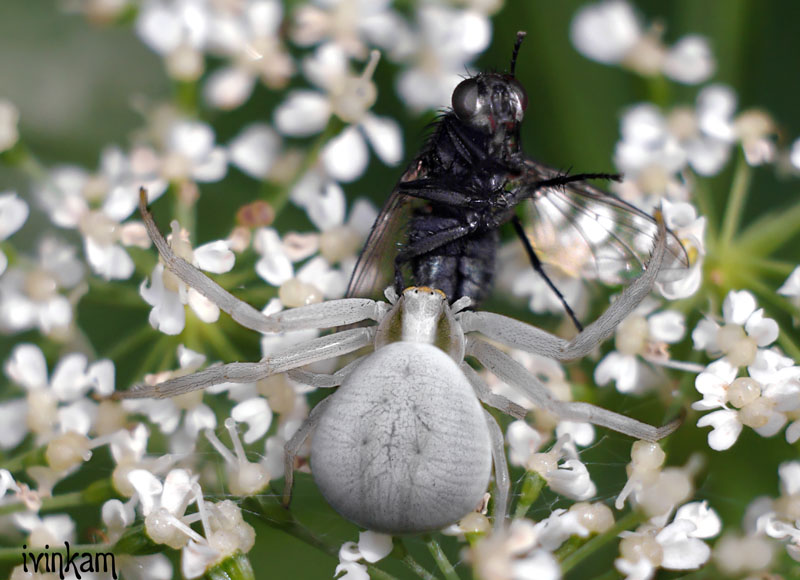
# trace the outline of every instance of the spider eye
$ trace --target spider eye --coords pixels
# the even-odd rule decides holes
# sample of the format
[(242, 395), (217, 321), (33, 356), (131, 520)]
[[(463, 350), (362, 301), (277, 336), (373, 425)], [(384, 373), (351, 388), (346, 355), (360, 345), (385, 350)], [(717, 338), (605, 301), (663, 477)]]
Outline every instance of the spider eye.
[(517, 95), (519, 99), (520, 104), (522, 111), (526, 111), (528, 104), (528, 97), (526, 92), (524, 88), (517, 80), (512, 78), (510, 81), (510, 85), (512, 89)]
[(478, 100), (479, 96), (478, 85), (475, 79), (466, 79), (459, 84), (455, 89), (452, 96), (452, 107), (457, 117), (462, 120), (466, 120), (474, 116), (478, 110)]

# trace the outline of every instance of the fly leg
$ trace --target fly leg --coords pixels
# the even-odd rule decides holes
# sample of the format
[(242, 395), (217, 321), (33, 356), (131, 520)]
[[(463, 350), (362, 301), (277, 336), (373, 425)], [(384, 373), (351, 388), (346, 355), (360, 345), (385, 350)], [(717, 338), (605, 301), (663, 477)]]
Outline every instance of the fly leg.
[(515, 215), (512, 219), (512, 224), (516, 233), (523, 245), (533, 268), (544, 280), (549, 287), (556, 295), (564, 307), (565, 310), (579, 332), (583, 330), (582, 325), (563, 295), (551, 280), (544, 270), (543, 266), (534, 249), (526, 233), (519, 217)]

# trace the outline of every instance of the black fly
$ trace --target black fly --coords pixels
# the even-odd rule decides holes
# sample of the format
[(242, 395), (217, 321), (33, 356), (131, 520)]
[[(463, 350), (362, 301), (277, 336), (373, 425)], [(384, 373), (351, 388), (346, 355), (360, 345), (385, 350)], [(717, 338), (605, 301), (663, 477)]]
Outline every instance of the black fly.
[[(500, 225), (510, 222), (524, 245), (530, 262), (561, 300), (577, 328), (582, 328), (568, 304), (546, 275), (535, 249), (538, 235), (555, 236), (562, 245), (575, 248), (605, 280), (621, 281), (636, 276), (644, 268), (657, 228), (654, 218), (616, 197), (584, 183), (587, 178), (617, 179), (609, 174), (581, 174), (569, 176), (527, 157), (520, 146), (520, 127), (528, 101), (527, 93), (514, 76), (517, 54), (525, 33), (519, 32), (514, 48), (509, 74), (482, 73), (461, 82), (452, 93), (452, 109), (440, 116), (424, 149), (404, 173), (378, 217), (361, 254), (348, 287), (348, 296), (367, 296), (385, 285), (392, 276), (398, 293), (406, 286), (404, 270), (410, 267), (413, 285), (439, 288), (452, 300), (467, 295), (478, 303), (488, 295), (493, 283)], [(686, 267), (688, 260), (678, 239), (670, 233), (667, 272)], [(532, 200), (533, 242), (529, 238), (516, 209), (525, 200)], [(405, 228), (405, 239), (398, 249), (397, 242)]]

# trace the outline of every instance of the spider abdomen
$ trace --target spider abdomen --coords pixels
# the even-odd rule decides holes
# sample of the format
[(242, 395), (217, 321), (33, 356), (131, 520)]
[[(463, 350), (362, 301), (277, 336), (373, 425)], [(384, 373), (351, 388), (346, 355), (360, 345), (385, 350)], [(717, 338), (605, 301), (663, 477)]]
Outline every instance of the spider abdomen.
[(360, 364), (336, 392), (314, 432), (311, 461), (313, 476), (323, 496), (344, 517), (368, 529), (394, 534), (423, 532), (442, 528), (460, 519), (479, 504), (487, 488), (491, 471), (491, 442), (484, 411), (466, 377), (446, 353), (429, 344), (398, 342), (379, 349)]

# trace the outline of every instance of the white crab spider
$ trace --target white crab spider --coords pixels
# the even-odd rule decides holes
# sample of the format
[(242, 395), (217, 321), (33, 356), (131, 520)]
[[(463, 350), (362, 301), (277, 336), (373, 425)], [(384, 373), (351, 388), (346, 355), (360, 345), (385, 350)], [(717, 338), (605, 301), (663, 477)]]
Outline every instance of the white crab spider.
[[(612, 334), (615, 328), (649, 293), (661, 266), (666, 249), (666, 229), (661, 219), (655, 248), (647, 268), (598, 319), (569, 341), (500, 314), (468, 311), (469, 299), (461, 299), (448, 306), (444, 293), (427, 288), (409, 287), (398, 297), (391, 289), (386, 292), (387, 302), (350, 298), (309, 305), (267, 316), (237, 298), (173, 253), (154, 223), (143, 194), (140, 203), (145, 225), (167, 268), (247, 328), (263, 332), (332, 328), (370, 320), (375, 325), (344, 330), (299, 344), (254, 363), (229, 363), (151, 386), (139, 385), (118, 398), (168, 397), (226, 382), (254, 382), (275, 373), (288, 372), (293, 379), (317, 387), (341, 387), (317, 405), (286, 447), (286, 501), (292, 487), (294, 456), (313, 430), (311, 469), (321, 493), (342, 516), (368, 529), (393, 534), (438, 530), (460, 519), (481, 502), (495, 464), (495, 525), (502, 525), (507, 508), (509, 481), (501, 430), (481, 402), (520, 419), (526, 411), (502, 396), (495, 395), (463, 358), (469, 356), (510, 385), (520, 389), (536, 405), (568, 420), (590, 422), (641, 439), (656, 441), (675, 430), (679, 419), (659, 428), (590, 404), (555, 400), (534, 375), (479, 334), (511, 347), (565, 361), (583, 357)], [(370, 345), (374, 349), (329, 376), (300, 370), (305, 365), (351, 353)]]

